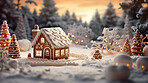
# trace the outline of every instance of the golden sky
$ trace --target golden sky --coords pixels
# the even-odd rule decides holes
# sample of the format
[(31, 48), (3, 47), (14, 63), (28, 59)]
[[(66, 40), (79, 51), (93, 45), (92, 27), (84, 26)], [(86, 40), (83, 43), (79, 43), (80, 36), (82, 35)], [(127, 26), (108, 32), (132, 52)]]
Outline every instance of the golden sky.
[[(79, 19), (81, 17), (83, 21), (85, 21), (89, 22), (92, 18), (92, 17), (94, 14), (97, 8), (99, 12), (101, 17), (102, 17), (105, 12), (106, 9), (109, 2), (112, 2), (114, 6), (114, 7), (116, 10), (117, 15), (122, 16), (122, 9), (117, 9), (121, 6), (119, 6), (119, 2), (121, 2), (124, 0), (55, 0), (56, 4), (56, 6), (58, 9), (58, 11), (59, 15), (63, 15), (67, 9), (69, 10), (71, 14), (72, 14), (74, 11)], [(42, 3), (43, 5), (43, 1), (41, 0), (35, 0), (38, 4), (38, 6), (30, 5), (28, 6), (31, 7), (31, 10), (32, 12), (35, 7), (38, 11), (39, 13), (39, 8), (40, 10), (43, 6)], [(24, 1), (26, 0), (21, 0), (21, 1), (23, 5), (25, 4)]]

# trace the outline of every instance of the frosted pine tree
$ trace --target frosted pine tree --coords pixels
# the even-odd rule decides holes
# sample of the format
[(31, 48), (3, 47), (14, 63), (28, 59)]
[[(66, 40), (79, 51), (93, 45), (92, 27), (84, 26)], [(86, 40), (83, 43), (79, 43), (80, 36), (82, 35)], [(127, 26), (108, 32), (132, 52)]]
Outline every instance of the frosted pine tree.
[(76, 14), (74, 12), (71, 17), (71, 25), (78, 22), (77, 19)]
[(0, 36), (0, 50), (5, 51), (6, 51), (5, 54), (3, 51), (3, 55), (7, 55), (7, 52), (8, 51), (11, 40), (10, 33), (9, 32), (9, 28), (7, 22), (8, 21), (4, 21), (2, 25)]
[(127, 14), (126, 14), (124, 11), (122, 16), (117, 23), (117, 26), (121, 27), (119, 28), (124, 28), (125, 20)]
[(83, 25), (83, 27), (88, 27), (88, 26), (87, 22), (84, 22)]
[(33, 18), (35, 23), (34, 24), (38, 23), (38, 17), (36, 9), (34, 9), (33, 14)]
[(108, 7), (103, 17), (103, 26), (109, 28), (107, 27), (112, 27), (116, 26), (116, 24), (118, 20), (119, 17), (117, 16), (114, 8), (112, 7), (114, 7), (112, 3), (110, 2), (108, 5)]
[(143, 2), (143, 0), (140, 0), (142, 1), (138, 0), (126, 0), (120, 3), (119, 4), (126, 14), (128, 15), (130, 23), (131, 23), (131, 26), (136, 26), (138, 22), (138, 20), (137, 16), (136, 16), (140, 8), (142, 8), (142, 6), (141, 1)]
[(69, 25), (71, 24), (69, 22), (71, 17), (70, 16), (69, 10), (66, 10), (65, 14), (62, 16), (62, 21), (67, 22), (68, 26)]
[(25, 14), (24, 19), (24, 25), (26, 30), (26, 34), (28, 39), (31, 40), (31, 30), (30, 29), (32, 28), (30, 28), (27, 16)]
[(127, 14), (125, 21), (124, 29), (124, 33), (125, 35), (129, 35), (129, 39), (132, 39), (133, 38), (133, 34), (132, 29), (130, 25), (129, 18), (128, 20), (128, 16)]
[(131, 47), (129, 43), (129, 42), (128, 38), (124, 44), (122, 51), (122, 54), (126, 54), (127, 55), (132, 56)]
[(13, 31), (16, 27), (17, 21), (17, 19), (19, 16), (19, 12), (17, 11), (13, 2), (13, 0), (0, 0), (0, 24), (2, 24), (4, 20), (7, 20), (9, 24), (9, 25)]
[(15, 34), (12, 35), (11, 43), (9, 47), (8, 54), (9, 52), (9, 57), (14, 58), (20, 58), (20, 52), (18, 44), (17, 39)]
[(57, 14), (57, 10), (59, 10), (55, 7), (56, 3), (53, 1), (55, 0), (42, 0), (44, 1), (43, 4), (44, 7), (41, 9), (40, 18), (40, 22), (41, 26), (45, 26), (44, 27), (46, 26), (47, 27), (60, 26), (61, 23), (59, 22), (61, 22), (60, 19), (59, 15)]
[(20, 15), (17, 26), (15, 30), (15, 33), (18, 40), (25, 39), (27, 39), (26, 30), (24, 25), (23, 18), (22, 14), (20, 14)]
[(24, 6), (22, 6), (20, 11), (21, 11), (22, 14), (27, 16), (30, 28), (31, 27), (33, 27), (35, 23), (34, 20), (32, 13), (30, 12), (30, 8), (26, 5)]
[(80, 18), (77, 23), (78, 26), (84, 24), (82, 22), (82, 18)]
[(93, 17), (91, 21), (89, 26), (92, 30), (97, 36), (102, 34), (102, 29), (101, 25), (102, 25), (99, 13), (98, 14), (98, 10), (97, 9), (94, 17)]
[(71, 21), (71, 19), (69, 10), (66, 10), (65, 14), (61, 17), (62, 21), (63, 22), (61, 27), (62, 27), (64, 31), (67, 31), (68, 29), (68, 25), (71, 25), (70, 19)]

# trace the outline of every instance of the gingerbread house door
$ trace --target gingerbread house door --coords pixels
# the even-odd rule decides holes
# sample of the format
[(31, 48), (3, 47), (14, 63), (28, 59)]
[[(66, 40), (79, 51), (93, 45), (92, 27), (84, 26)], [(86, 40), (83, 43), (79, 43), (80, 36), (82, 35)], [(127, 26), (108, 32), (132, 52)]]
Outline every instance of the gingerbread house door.
[(43, 58), (52, 59), (51, 54), (51, 49), (49, 47), (45, 47), (47, 48), (44, 48), (43, 54)]

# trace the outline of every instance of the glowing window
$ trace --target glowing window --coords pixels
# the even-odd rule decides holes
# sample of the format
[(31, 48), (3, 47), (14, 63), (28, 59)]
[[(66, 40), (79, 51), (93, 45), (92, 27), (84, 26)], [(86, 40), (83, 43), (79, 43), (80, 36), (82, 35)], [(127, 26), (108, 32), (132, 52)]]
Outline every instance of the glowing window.
[(141, 66), (142, 69), (144, 69), (144, 66)]
[(60, 50), (56, 50), (55, 53), (55, 57), (61, 56), (60, 55)]
[(64, 49), (61, 50), (61, 55), (64, 55), (65, 53)]
[(3, 45), (6, 46), (6, 44)]
[(128, 68), (129, 66), (129, 64), (125, 64), (127, 65)]
[(116, 63), (116, 66), (118, 66), (118, 63)]
[(69, 53), (69, 49), (66, 49), (66, 54), (68, 54)]
[(43, 37), (41, 39), (41, 43), (44, 43), (45, 41)]
[(46, 56), (49, 56), (49, 50), (46, 50)]
[(36, 56), (40, 56), (38, 57), (42, 56), (42, 51), (41, 50), (37, 50), (36, 52)]

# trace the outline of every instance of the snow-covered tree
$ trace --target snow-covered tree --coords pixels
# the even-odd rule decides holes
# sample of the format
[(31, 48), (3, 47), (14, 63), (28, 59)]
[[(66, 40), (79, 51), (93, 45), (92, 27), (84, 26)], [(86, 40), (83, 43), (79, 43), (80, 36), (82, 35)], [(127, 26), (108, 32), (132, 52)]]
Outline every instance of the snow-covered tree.
[(24, 19), (24, 25), (26, 32), (27, 37), (30, 41), (31, 39), (31, 28), (30, 28), (27, 16), (25, 14)]
[(133, 32), (131, 27), (130, 24), (128, 17), (128, 15), (127, 15), (125, 20), (124, 31), (125, 35), (129, 35), (129, 39), (132, 39), (133, 37)]
[(126, 12), (127, 12), (127, 13), (129, 17), (130, 22), (132, 26), (136, 26), (136, 28), (140, 30), (140, 31), (143, 35), (148, 34), (148, 18), (147, 20), (148, 16), (148, 7), (142, 7), (142, 4), (148, 3), (147, 0), (133, 0), (129, 1), (125, 1), (120, 3), (121, 8)]
[(2, 24), (4, 20), (7, 20), (9, 24), (9, 27), (14, 30), (16, 26), (17, 20), (17, 19), (19, 16), (19, 14), (15, 7), (14, 2), (13, 4), (13, 0), (1, 0), (0, 3), (0, 24)]
[(115, 9), (112, 7), (114, 7), (111, 1), (108, 5), (108, 7), (103, 17), (103, 26), (105, 27), (109, 27), (107, 28), (112, 27), (113, 27), (117, 25), (118, 18), (119, 18), (116, 14)]
[(32, 27), (34, 26), (35, 22), (32, 14), (29, 7), (26, 5), (25, 6), (21, 6), (21, 10), (19, 11), (21, 11), (23, 15), (27, 16), (29, 22), (29, 26)]
[(102, 25), (99, 13), (98, 14), (98, 10), (96, 10), (96, 12), (94, 16), (90, 22), (90, 25), (89, 26), (92, 30), (97, 36), (100, 35), (101, 35), (102, 31)]
[(123, 29), (116, 27), (114, 28), (112, 29), (114, 30), (110, 30), (110, 28), (104, 28), (102, 33), (103, 35), (104, 36), (100, 36), (96, 39), (99, 41), (91, 41), (93, 49), (94, 48), (100, 49), (103, 54), (103, 49), (106, 49), (107, 52), (111, 52), (113, 50), (117, 50), (115, 51), (121, 52), (121, 50), (123, 46), (124, 41), (129, 37), (126, 35), (124, 35), (124, 33)]
[(71, 25), (78, 22), (77, 18), (75, 13), (73, 13), (71, 17)]
[(90, 28), (86, 27), (85, 28), (81, 25), (79, 26), (75, 24), (71, 25), (68, 27), (68, 34), (69, 38), (74, 42), (72, 43), (79, 44), (85, 44), (89, 43), (92, 38), (93, 38), (94, 34)]
[(77, 23), (78, 27), (79, 26), (83, 24), (82, 19), (83, 18), (80, 18)]
[(83, 27), (88, 27), (88, 23), (86, 22), (84, 22), (83, 25)]
[(39, 11), (41, 12), (40, 15), (40, 22), (41, 26), (51, 27), (55, 26), (53, 27), (58, 26), (62, 25), (61, 24), (60, 21), (61, 23), (61, 20), (58, 14), (57, 15), (57, 10), (58, 10), (55, 6), (56, 4), (54, 0), (43, 0), (43, 5), (44, 7)]
[[(140, 8), (142, 8), (142, 5), (139, 3), (139, 1), (142, 1), (142, 0), (135, 0), (135, 1), (134, 0), (128, 1), (127, 0), (120, 3), (119, 4), (124, 11), (129, 16), (129, 20), (131, 24), (131, 26), (136, 26), (138, 22), (138, 18), (136, 16)], [(138, 3), (137, 3), (138, 2)]]
[(138, 27), (141, 33), (144, 34), (148, 34), (148, 7), (143, 7), (145, 8), (141, 8), (138, 13), (137, 16), (139, 19)]
[(24, 24), (23, 17), (21, 13), (20, 15), (17, 26), (15, 30), (15, 33), (18, 40), (25, 39), (27, 39), (26, 30)]
[(70, 18), (71, 18), (69, 10), (66, 10), (65, 14), (62, 16), (62, 21), (66, 22), (69, 26), (70, 24)]
[(38, 17), (36, 9), (34, 9), (33, 14), (32, 13), (35, 24), (38, 23)]

